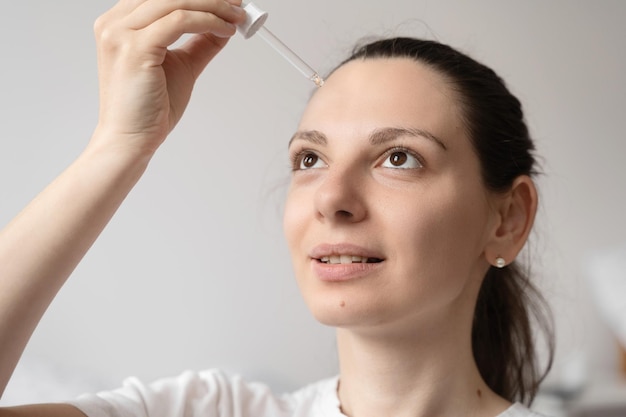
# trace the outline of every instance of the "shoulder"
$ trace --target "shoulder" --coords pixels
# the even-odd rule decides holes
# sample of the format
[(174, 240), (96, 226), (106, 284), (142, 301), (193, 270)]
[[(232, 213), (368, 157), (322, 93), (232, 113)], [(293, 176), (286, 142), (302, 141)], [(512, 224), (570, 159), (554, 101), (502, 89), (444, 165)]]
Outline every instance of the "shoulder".
[(244, 417), (256, 412), (258, 416), (268, 415), (263, 408), (270, 412), (281, 405), (276, 401), (270, 401), (273, 397), (270, 389), (266, 385), (246, 382), (239, 376), (216, 370), (209, 370), (200, 372), (187, 371), (175, 377), (159, 379), (150, 383), (146, 383), (137, 378), (127, 378), (120, 388), (95, 394), (83, 395), (70, 403), (90, 417), (144, 417), (223, 416), (229, 415)]
[(160, 379), (148, 384), (144, 383), (136, 378), (128, 378), (119, 389), (80, 397), (70, 403), (90, 417), (157, 417), (208, 416), (257, 417), (268, 416), (275, 417), (290, 416), (306, 417), (316, 415), (313, 410), (331, 389), (332, 381), (328, 380), (312, 384), (292, 393), (280, 395), (275, 395), (267, 384), (256, 382), (250, 382), (238, 375), (232, 375), (216, 369), (199, 372), (185, 372), (176, 377)]
[(549, 417), (535, 412), (531, 410), (519, 403), (514, 403), (514, 404), (498, 416), (496, 417)]
[(340, 411), (340, 402), (337, 394), (338, 376), (325, 379), (309, 385), (287, 396), (294, 406), (294, 416), (300, 417), (319, 416), (335, 417), (344, 416)]

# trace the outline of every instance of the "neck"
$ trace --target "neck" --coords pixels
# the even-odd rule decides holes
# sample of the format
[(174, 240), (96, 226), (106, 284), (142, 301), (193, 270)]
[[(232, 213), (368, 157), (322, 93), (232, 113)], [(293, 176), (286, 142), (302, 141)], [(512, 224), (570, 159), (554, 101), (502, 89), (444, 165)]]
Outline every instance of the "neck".
[(470, 335), (444, 327), (432, 325), (427, 329), (406, 336), (407, 332), (398, 332), (394, 335), (343, 329), (338, 329), (337, 336), (340, 364), (340, 383), (338, 393), (341, 401), (343, 413), (351, 417), (362, 417), (386, 415), (420, 417), (439, 415), (444, 416), (459, 415), (496, 416), (511, 404), (499, 397), (488, 388), (482, 379), (473, 359)]

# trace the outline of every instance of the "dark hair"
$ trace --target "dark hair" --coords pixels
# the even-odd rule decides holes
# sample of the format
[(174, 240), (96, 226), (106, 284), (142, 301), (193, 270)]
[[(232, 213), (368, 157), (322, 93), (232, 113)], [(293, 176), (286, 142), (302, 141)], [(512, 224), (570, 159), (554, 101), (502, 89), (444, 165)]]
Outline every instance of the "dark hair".
[[(521, 175), (535, 175), (534, 145), (525, 122), (521, 104), (510, 92), (501, 78), (491, 69), (453, 48), (435, 41), (406, 38), (392, 38), (375, 41), (355, 49), (350, 57), (339, 65), (359, 59), (386, 58), (410, 58), (428, 66), (444, 76), (460, 101), (463, 120), (481, 165), (483, 182), (487, 188), (495, 192), (504, 192), (510, 189), (514, 180)], [(472, 329), (472, 345), (474, 357), (482, 377), (492, 390), (506, 399), (530, 404), (537, 392), (539, 385), (551, 367), (554, 349), (551, 318), (545, 301), (534, 285), (530, 282), (529, 275), (516, 261), (501, 269), (491, 267), (484, 278), (477, 300)], [(539, 366), (533, 333), (535, 323), (545, 333), (548, 350), (548, 359), (543, 372)]]

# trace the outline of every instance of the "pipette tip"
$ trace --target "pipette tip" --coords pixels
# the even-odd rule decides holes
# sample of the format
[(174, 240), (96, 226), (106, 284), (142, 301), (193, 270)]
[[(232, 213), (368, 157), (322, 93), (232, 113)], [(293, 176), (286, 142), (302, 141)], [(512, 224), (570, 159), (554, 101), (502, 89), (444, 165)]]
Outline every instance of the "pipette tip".
[(314, 82), (317, 87), (322, 87), (324, 84), (324, 79), (317, 74), (316, 72), (313, 76), (311, 76), (310, 80)]

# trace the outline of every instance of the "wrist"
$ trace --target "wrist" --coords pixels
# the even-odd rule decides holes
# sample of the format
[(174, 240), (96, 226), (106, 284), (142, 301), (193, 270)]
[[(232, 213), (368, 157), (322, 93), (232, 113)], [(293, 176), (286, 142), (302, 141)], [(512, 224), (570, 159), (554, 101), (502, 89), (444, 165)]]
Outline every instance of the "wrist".
[(131, 189), (143, 174), (155, 152), (157, 148), (143, 145), (142, 141), (102, 129), (97, 128), (88, 144), (73, 165), (92, 181), (99, 183), (106, 188), (113, 187), (123, 194)]
[(106, 155), (123, 163), (145, 165), (149, 162), (164, 139), (156, 140), (149, 138), (147, 134), (133, 134), (121, 133), (98, 124), (83, 154), (88, 155)]

